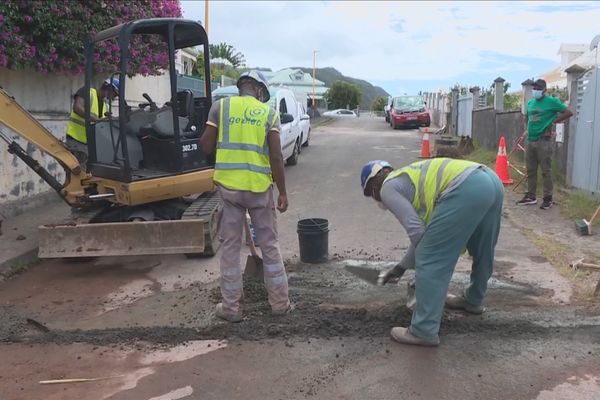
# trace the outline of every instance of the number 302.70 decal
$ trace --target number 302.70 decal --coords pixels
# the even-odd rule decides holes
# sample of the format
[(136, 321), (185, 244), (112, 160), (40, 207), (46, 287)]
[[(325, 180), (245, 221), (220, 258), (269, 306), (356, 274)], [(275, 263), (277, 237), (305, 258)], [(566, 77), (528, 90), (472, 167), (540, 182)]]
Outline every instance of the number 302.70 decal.
[(194, 151), (198, 149), (198, 145), (195, 143), (191, 143), (193, 144), (183, 144), (182, 147), (182, 151), (185, 152)]

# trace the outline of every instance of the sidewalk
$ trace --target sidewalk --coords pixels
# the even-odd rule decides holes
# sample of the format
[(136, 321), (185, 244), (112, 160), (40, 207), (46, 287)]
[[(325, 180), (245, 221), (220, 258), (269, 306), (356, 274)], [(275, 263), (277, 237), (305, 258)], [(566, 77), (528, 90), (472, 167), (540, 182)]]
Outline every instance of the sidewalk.
[(61, 221), (70, 214), (70, 208), (62, 201), (57, 198), (56, 200), (16, 216), (12, 217), (4, 218), (1, 228), (0, 241), (0, 276), (10, 268), (31, 263), (37, 259), (38, 237), (38, 226)]

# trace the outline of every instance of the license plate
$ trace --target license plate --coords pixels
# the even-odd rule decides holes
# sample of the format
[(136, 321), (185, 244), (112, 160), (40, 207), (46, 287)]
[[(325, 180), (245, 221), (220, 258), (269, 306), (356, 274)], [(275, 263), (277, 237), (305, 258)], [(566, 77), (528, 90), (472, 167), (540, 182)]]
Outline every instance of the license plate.
[(417, 120), (417, 117), (411, 116), (413, 117), (408, 117), (407, 120)]

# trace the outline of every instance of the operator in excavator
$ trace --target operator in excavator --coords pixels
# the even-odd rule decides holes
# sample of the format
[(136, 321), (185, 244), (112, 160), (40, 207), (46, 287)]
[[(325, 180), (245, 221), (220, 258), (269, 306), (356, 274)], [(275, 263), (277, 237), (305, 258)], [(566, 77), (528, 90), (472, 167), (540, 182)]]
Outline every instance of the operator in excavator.
[[(87, 147), (87, 139), (85, 127), (85, 88), (83, 87), (78, 90), (74, 96), (72, 110), (67, 127), (67, 133), (66, 144), (73, 152), (81, 164), (85, 167), (88, 152)], [(105, 80), (99, 89), (91, 88), (89, 93), (90, 101), (90, 117), (91, 121), (96, 121), (105, 116), (109, 109), (110, 102), (117, 96), (118, 98), (120, 81), (116, 78), (110, 78)]]
[[(365, 196), (373, 198), (379, 206), (392, 212), (407, 231), (411, 244), (405, 257), (398, 265), (380, 276), (383, 284), (392, 277), (401, 277), (405, 270), (414, 266), (416, 282), (416, 304), (409, 327), (394, 327), (391, 331), (392, 339), (400, 343), (425, 346), (437, 346), (439, 342), (439, 330), (444, 306), (480, 315), (484, 310), (483, 302), (487, 289), (487, 283), (492, 274), (495, 248), (500, 228), (504, 190), (501, 182), (495, 172), (483, 165), (469, 161), (446, 158), (436, 158), (413, 163), (403, 168), (394, 170), (388, 162), (380, 160), (369, 161), (363, 168), (361, 174), (361, 185)], [(461, 296), (447, 295), (449, 284), (460, 254), (466, 249), (473, 258), (470, 283)]]
[[(270, 97), (267, 81), (260, 71), (250, 71), (242, 74), (237, 82), (240, 95), (219, 100), (212, 105), (201, 141), (202, 150), (206, 154), (216, 153), (214, 180), (223, 205), (218, 234), (222, 244), (220, 261), (222, 302), (216, 305), (216, 316), (231, 322), (242, 321), (243, 281), (241, 262), (242, 233), (246, 218), (246, 210), (250, 215), (264, 263), (264, 281), (273, 315), (286, 315), (292, 308), (289, 300), (287, 277), (279, 246), (275, 208), (281, 212), (286, 212), (288, 205), (280, 140), (280, 121), (278, 112), (266, 104)], [(275, 205), (273, 191), (273, 179), (280, 194)]]

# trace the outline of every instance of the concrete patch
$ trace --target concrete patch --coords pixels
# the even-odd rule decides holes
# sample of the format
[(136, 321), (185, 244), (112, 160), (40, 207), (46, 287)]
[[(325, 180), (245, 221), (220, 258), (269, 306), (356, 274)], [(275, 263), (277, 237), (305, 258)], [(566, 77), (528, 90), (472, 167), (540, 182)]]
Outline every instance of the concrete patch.
[(188, 386), (174, 390), (157, 397), (153, 397), (147, 400), (178, 400), (189, 396), (193, 394), (193, 389), (192, 387), (188, 385)]
[(550, 390), (544, 390), (537, 396), (535, 400), (562, 400), (566, 399), (589, 400), (597, 400), (600, 396), (600, 377), (596, 376), (586, 375), (583, 377), (571, 377), (565, 382)]

